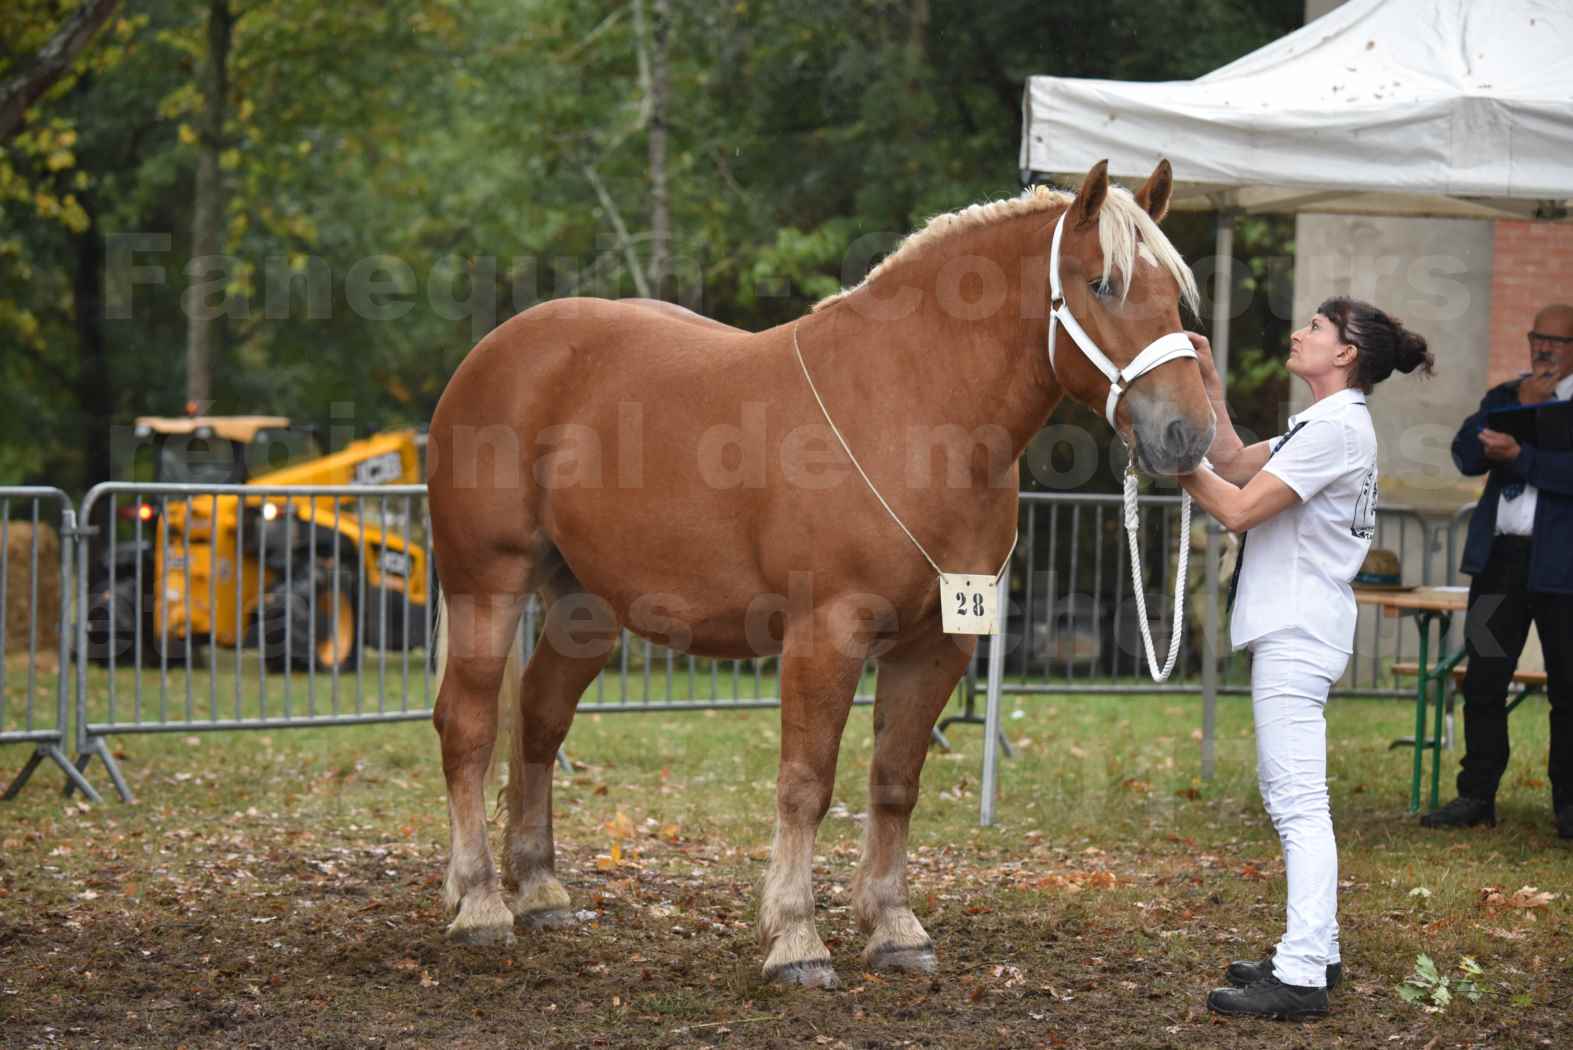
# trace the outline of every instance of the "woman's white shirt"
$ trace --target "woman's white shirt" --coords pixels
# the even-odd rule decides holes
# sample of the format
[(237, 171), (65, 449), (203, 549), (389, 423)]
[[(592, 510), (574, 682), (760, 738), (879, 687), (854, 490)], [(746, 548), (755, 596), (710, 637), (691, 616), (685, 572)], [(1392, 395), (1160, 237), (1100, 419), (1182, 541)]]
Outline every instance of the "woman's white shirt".
[(1377, 443), (1364, 393), (1348, 388), (1322, 399), (1289, 420), (1293, 441), (1276, 440), (1274, 453), (1263, 468), (1295, 491), (1301, 501), (1250, 530), (1229, 630), (1235, 650), (1268, 633), (1297, 626), (1326, 644), (1346, 653), (1352, 652), (1357, 608), (1350, 585), (1368, 552), (1376, 529)]

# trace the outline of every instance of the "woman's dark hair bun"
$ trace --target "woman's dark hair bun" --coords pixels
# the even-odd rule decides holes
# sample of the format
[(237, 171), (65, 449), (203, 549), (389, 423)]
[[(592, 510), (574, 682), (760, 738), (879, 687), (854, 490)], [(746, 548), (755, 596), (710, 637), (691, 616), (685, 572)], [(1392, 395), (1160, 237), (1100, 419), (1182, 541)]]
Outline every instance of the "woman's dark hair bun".
[(1435, 362), (1433, 355), (1429, 352), (1427, 342), (1424, 337), (1405, 328), (1395, 322), (1396, 329), (1395, 367), (1398, 372), (1409, 374), (1421, 368), (1425, 374), (1432, 374)]
[(1435, 360), (1424, 337), (1405, 328), (1402, 322), (1369, 303), (1337, 295), (1324, 301), (1317, 312), (1327, 318), (1337, 327), (1341, 339), (1356, 346), (1360, 353), (1354, 365), (1350, 385), (1368, 393), (1395, 370), (1407, 374), (1422, 369), (1426, 375), (1433, 372)]

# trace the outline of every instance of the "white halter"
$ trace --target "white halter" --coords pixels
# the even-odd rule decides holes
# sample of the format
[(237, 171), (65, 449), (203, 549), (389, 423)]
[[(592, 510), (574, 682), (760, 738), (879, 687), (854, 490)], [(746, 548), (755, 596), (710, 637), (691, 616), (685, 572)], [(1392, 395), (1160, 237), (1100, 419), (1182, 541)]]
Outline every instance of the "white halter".
[[(1055, 226), (1050, 259), (1050, 314), (1046, 347), (1052, 372), (1055, 367), (1055, 324), (1063, 325), (1084, 355), (1110, 382), (1105, 414), (1110, 427), (1118, 433), (1114, 418), (1119, 398), (1135, 379), (1165, 363), (1182, 357), (1197, 358), (1196, 351), (1182, 331), (1168, 333), (1151, 342), (1123, 371), (1115, 366), (1083, 329), (1065, 304), (1059, 271), (1060, 243), (1067, 209)], [(1165, 681), (1171, 674), (1177, 661), (1184, 621), (1184, 598), (1188, 577), (1189, 536), (1192, 500), (1188, 491), (1182, 495), (1178, 562), (1168, 656), (1161, 669), (1157, 661), (1146, 606), (1138, 539), (1139, 511), (1136, 475), (1133, 462), (1127, 466), (1123, 492), (1123, 523), (1128, 537), (1133, 592), (1150, 675), (1155, 682)]]
[(1167, 362), (1182, 357), (1197, 358), (1196, 351), (1183, 332), (1172, 332), (1159, 337), (1142, 350), (1131, 363), (1121, 371), (1102, 351), (1077, 321), (1065, 303), (1060, 276), (1059, 258), (1061, 238), (1067, 210), (1056, 224), (1052, 242), (1050, 265), (1050, 315), (1046, 347), (1052, 371), (1055, 367), (1055, 323), (1061, 324), (1079, 347), (1084, 355), (1110, 382), (1105, 415), (1110, 427), (1115, 428), (1115, 414), (1119, 398), (1137, 378)]

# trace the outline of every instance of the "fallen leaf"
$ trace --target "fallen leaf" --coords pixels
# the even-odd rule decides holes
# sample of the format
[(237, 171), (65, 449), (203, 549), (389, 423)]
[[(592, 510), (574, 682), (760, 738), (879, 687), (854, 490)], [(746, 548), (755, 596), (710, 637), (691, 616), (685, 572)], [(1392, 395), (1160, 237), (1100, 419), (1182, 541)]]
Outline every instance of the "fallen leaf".
[(1526, 885), (1520, 888), (1507, 902), (1509, 907), (1528, 909), (1546, 907), (1558, 895), (1540, 891), (1535, 887)]

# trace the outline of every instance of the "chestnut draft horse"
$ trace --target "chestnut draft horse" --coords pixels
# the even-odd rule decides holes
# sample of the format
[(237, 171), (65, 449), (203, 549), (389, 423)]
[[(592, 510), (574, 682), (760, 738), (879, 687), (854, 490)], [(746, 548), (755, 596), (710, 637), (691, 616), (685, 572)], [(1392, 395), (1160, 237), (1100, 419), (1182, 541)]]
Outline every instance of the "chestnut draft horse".
[[(795, 323), (751, 335), (665, 304), (577, 299), (543, 303), (498, 326), (471, 351), (448, 383), (428, 432), (430, 514), (443, 598), (436, 712), (451, 820), (451, 853), (444, 890), (455, 941), (510, 944), (516, 922), (530, 928), (572, 921), (568, 895), (554, 874), (551, 771), (582, 692), (604, 667), (620, 626), (678, 650), (722, 659), (780, 654), (780, 751), (775, 832), (757, 917), (767, 979), (834, 987), (830, 954), (815, 929), (811, 871), (816, 830), (830, 803), (839, 743), (866, 656), (877, 659), (875, 739), (863, 856), (850, 891), (871, 968), (933, 972), (934, 946), (908, 905), (905, 846), (931, 729), (973, 653), (974, 637), (942, 634), (936, 576), (913, 539), (948, 573), (995, 573), (1012, 547), (1018, 507), (1018, 458), (1064, 394), (1104, 411), (1150, 474), (1194, 470), (1210, 442), (1215, 421), (1193, 360), (1169, 360), (1139, 378), (1114, 408), (1108, 380), (1060, 327), (1047, 354), (1050, 239), (1064, 217), (1059, 263), (1064, 306), (1113, 363), (1123, 367), (1158, 338), (1180, 331), (1179, 302), (1196, 296), (1192, 274), (1156, 224), (1166, 211), (1173, 180), (1165, 160), (1136, 194), (1109, 184), (1105, 163), (1093, 167), (1074, 196), (1042, 188), (935, 218), (879, 264), (860, 285), (831, 297)], [(485, 778), (498, 732), (500, 704), (514, 704), (501, 877), (488, 850)], [(521, 673), (514, 655), (523, 603), (535, 591), (547, 602), (541, 640)], [(869, 478), (860, 477), (826, 422), (828, 416)]]

